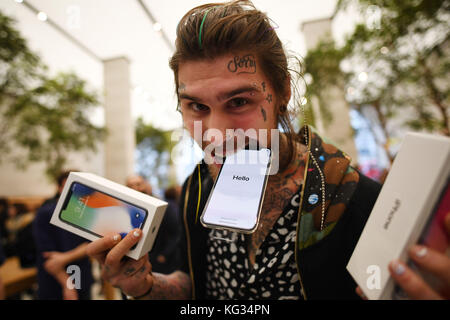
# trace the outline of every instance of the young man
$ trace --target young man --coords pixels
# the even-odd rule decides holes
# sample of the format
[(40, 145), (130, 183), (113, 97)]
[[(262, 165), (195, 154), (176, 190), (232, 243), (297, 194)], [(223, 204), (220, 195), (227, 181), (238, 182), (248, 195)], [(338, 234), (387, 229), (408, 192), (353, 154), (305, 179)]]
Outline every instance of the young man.
[[(258, 228), (253, 234), (246, 236), (240, 234), (233, 242), (218, 242), (210, 229), (203, 227), (197, 218), (203, 209), (221, 165), (214, 156), (199, 164), (183, 186), (181, 201), (185, 232), (184, 263), (182, 269), (169, 275), (152, 274), (150, 265), (146, 257), (136, 261), (121, 259), (131, 246), (142, 236), (138, 229), (121, 240), (119, 235), (111, 235), (88, 245), (88, 253), (103, 265), (103, 277), (127, 294), (137, 299), (168, 298), (176, 299), (197, 298), (238, 299), (346, 299), (357, 298), (355, 291), (356, 285), (346, 270), (346, 266), (380, 190), (380, 186), (351, 168), (349, 157), (305, 126), (297, 135), (290, 124), (291, 111), (287, 107), (291, 97), (290, 75), (286, 56), (282, 46), (266, 15), (257, 10), (247, 1), (204, 5), (191, 10), (180, 21), (177, 30), (176, 51), (170, 62), (175, 78), (175, 83), (184, 125), (204, 150), (209, 144), (219, 145), (224, 143), (228, 129), (257, 130), (264, 129), (270, 131), (281, 126), (284, 130), (278, 141), (266, 141), (269, 148), (279, 144), (279, 171), (269, 177)], [(200, 127), (200, 134), (193, 132)]]

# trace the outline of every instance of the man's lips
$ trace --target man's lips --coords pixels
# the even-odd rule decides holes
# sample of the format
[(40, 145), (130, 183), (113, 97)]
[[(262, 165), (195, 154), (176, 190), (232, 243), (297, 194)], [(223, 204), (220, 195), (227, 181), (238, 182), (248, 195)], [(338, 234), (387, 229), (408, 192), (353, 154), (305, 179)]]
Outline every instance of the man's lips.
[(210, 142), (210, 146), (212, 146), (215, 148), (206, 148), (208, 149), (206, 153), (205, 158), (209, 164), (213, 164), (219, 167), (222, 165), (226, 157), (232, 155), (241, 150), (246, 149), (249, 144), (251, 145), (256, 144), (257, 146), (257, 140), (247, 137), (243, 140), (239, 142), (237, 141), (237, 137), (231, 137), (224, 141), (219, 144), (215, 145), (214, 142)]
[(211, 151), (211, 156), (222, 160), (226, 157), (234, 154), (240, 150), (245, 149), (245, 148), (247, 144), (239, 145), (233, 141), (230, 144), (229, 141), (227, 141), (223, 143), (214, 147)]
[(220, 166), (224, 162), (224, 158), (218, 155), (216, 155), (214, 150), (212, 150), (211, 154), (212, 160), (213, 158), (213, 163)]
[(221, 168), (222, 164), (217, 163), (213, 163), (214, 166), (219, 169)]

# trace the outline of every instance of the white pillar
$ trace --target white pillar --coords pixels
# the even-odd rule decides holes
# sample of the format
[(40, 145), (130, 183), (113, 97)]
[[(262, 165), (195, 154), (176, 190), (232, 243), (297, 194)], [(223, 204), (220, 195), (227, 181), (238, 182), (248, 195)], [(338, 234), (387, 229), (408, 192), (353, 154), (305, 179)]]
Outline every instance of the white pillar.
[(119, 183), (124, 184), (127, 176), (134, 172), (135, 131), (132, 116), (130, 89), (129, 60), (123, 56), (103, 61), (104, 65), (105, 111), (105, 126), (108, 130), (105, 145), (105, 177)]
[[(352, 165), (358, 162), (358, 154), (355, 145), (353, 134), (353, 130), (350, 124), (349, 106), (345, 98), (345, 89), (343, 88), (335, 88), (324, 90), (323, 94), (327, 102), (333, 118), (330, 124), (323, 126), (321, 125), (322, 121), (319, 121), (319, 125), (317, 129), (322, 129), (324, 135), (336, 143), (338, 147), (352, 158)], [(332, 18), (327, 18), (325, 19), (321, 19), (309, 21), (302, 24), (302, 31), (304, 35), (306, 45), (308, 49), (314, 49), (320, 41), (331, 37), (331, 28)], [(312, 101), (313, 105), (313, 109), (315, 112), (319, 109), (316, 101)]]

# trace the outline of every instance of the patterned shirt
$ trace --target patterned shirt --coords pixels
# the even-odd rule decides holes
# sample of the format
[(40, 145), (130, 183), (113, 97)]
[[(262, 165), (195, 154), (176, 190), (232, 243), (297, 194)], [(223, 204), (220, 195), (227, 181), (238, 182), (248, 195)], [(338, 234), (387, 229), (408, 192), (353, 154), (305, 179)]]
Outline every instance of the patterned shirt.
[(296, 230), (299, 202), (299, 193), (293, 196), (258, 250), (255, 257), (255, 264), (251, 266), (247, 249), (249, 238), (242, 234), (224, 230), (211, 230), (208, 239), (207, 268), (206, 299), (302, 299), (300, 286), (295, 259), (295, 253)]

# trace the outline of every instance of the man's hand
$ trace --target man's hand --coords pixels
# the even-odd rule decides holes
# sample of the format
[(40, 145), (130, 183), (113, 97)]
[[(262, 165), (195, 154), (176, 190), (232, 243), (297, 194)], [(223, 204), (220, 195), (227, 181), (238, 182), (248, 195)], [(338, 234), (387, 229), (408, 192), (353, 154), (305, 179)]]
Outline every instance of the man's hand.
[[(408, 252), (410, 257), (419, 268), (435, 276), (440, 282), (440, 287), (438, 291), (434, 290), (418, 275), (402, 262), (396, 260), (391, 262), (389, 266), (389, 270), (393, 278), (397, 283), (408, 295), (412, 299), (450, 299), (450, 259), (447, 255), (426, 247), (415, 245)], [(447, 234), (450, 238), (450, 211), (444, 219), (444, 223)]]
[[(434, 290), (423, 280), (421, 276), (416, 273), (403, 262), (396, 260), (392, 261), (389, 265), (389, 271), (392, 277), (395, 281), (406, 293), (412, 299), (432, 300), (443, 299), (450, 299), (450, 259), (447, 255), (421, 245), (414, 245), (408, 252), (409, 256), (420, 269), (433, 275), (439, 280), (440, 286), (438, 290)], [(445, 217), (444, 222), (447, 234), (450, 236), (450, 212)], [(363, 294), (359, 287), (355, 290), (363, 299), (367, 299)]]
[(438, 291), (433, 290), (422, 278), (404, 263), (396, 260), (391, 262), (389, 266), (389, 270), (392, 277), (397, 283), (407, 294), (412, 299), (431, 300), (446, 299), (450, 299), (450, 258), (445, 255), (424, 246), (413, 246), (409, 251), (409, 255), (416, 265), (421, 269), (434, 275), (440, 282), (440, 287)]
[(142, 235), (141, 229), (133, 229), (122, 241), (120, 235), (109, 235), (102, 238), (91, 243), (87, 246), (87, 254), (98, 261), (102, 268), (102, 278), (116, 287), (121, 289), (126, 295), (135, 296), (140, 296), (146, 293), (153, 285), (153, 277), (151, 273), (151, 265), (148, 259), (148, 255), (145, 255), (137, 261), (126, 257), (126, 253), (138, 242)]

